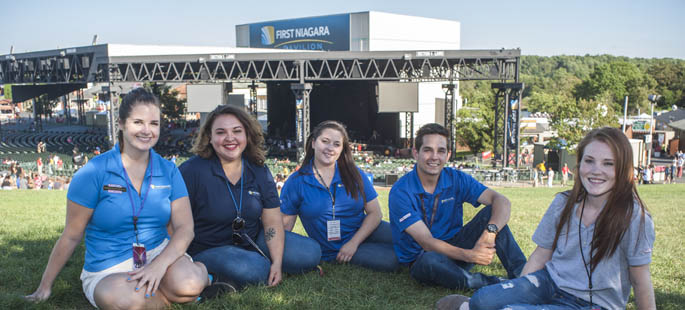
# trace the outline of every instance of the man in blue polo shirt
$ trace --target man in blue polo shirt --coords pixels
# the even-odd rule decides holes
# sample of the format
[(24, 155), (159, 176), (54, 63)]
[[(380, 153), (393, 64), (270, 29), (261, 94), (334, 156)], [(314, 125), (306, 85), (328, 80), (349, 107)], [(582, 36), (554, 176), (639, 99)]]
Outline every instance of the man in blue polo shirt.
[[(468, 272), (474, 264), (489, 265), (496, 253), (507, 272), (509, 278), (517, 277), (525, 264), (526, 259), (507, 226), (511, 209), (509, 200), (502, 195), (484, 186), (469, 175), (457, 170), (444, 166), (450, 155), (447, 145), (448, 130), (438, 124), (428, 124), (421, 127), (417, 133), (413, 155), (416, 160), (416, 164), (413, 170), (398, 180), (391, 189), (389, 196), (390, 219), (395, 252), (401, 264), (410, 266), (410, 276), (421, 282), (439, 285), (450, 288), (475, 289), (502, 281), (499, 277)], [(470, 222), (463, 226), (463, 211), (462, 206), (465, 201), (476, 207), (486, 205)]]

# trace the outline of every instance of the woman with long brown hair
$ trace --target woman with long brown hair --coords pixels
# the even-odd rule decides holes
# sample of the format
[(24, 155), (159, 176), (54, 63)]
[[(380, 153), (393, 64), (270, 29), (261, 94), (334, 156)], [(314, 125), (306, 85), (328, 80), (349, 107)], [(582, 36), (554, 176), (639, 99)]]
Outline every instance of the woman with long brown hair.
[[(630, 144), (624, 133), (617, 129), (605, 127), (590, 132), (578, 145), (577, 160), (578, 171), (574, 175), (575, 182), (572, 190), (557, 194), (532, 237), (537, 246), (522, 271), (522, 277), (479, 289), (469, 301), (470, 309), (500, 309), (506, 307), (516, 309), (625, 309), (632, 286), (638, 309), (656, 309), (649, 267), (655, 234), (652, 219), (638, 194), (633, 176), (633, 158)], [(451, 304), (457, 310), (459, 304), (467, 300), (462, 296), (453, 296), (438, 303)]]
[(195, 237), (187, 250), (194, 260), (204, 263), (212, 276), (224, 282), (231, 282), (239, 288), (249, 284), (264, 284), (275, 286), (281, 282), (283, 272), (293, 274), (313, 270), (320, 260), (320, 248), (313, 240), (290, 232), (284, 233), (278, 194), (272, 175), (265, 163), (264, 139), (260, 124), (242, 108), (227, 105), (218, 107), (210, 113), (198, 132), (192, 150), (196, 154), (179, 167), (187, 186), (195, 225)]
[(281, 210), (284, 214), (284, 225), (286, 230), (292, 230), (298, 214), (308, 235), (320, 244), (322, 251), (322, 260), (356, 264), (368, 268), (381, 271), (394, 271), (400, 267), (393, 249), (391, 232), (389, 223), (383, 221), (377, 194), (370, 181), (354, 163), (347, 132), (341, 123), (328, 120), (317, 125), (308, 138), (306, 144), (305, 156), (298, 171), (292, 174), (285, 183), (281, 193)]

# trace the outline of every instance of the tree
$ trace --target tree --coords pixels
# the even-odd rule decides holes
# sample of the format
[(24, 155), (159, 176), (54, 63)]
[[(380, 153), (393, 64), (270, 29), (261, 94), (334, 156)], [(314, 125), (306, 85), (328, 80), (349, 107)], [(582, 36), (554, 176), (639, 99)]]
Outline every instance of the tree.
[(685, 107), (685, 63), (676, 61), (672, 59), (660, 59), (646, 69), (648, 75), (650, 75), (657, 82), (656, 93), (662, 95), (662, 99), (658, 101), (658, 106), (662, 108), (669, 108), (673, 105)]
[(494, 94), (490, 87), (490, 83), (483, 81), (469, 81), (460, 83), (462, 97), (467, 101), (463, 108), (457, 111), (454, 125), (456, 133), (455, 139), (459, 144), (468, 146), (474, 154), (493, 149), (494, 115)]
[(531, 106), (535, 106), (540, 111), (546, 111), (550, 116), (550, 127), (557, 132), (558, 137), (566, 140), (569, 145), (575, 145), (582, 139), (587, 132), (595, 128), (607, 126), (618, 127), (617, 115), (613, 107), (612, 98), (607, 96), (600, 97), (598, 100), (592, 99), (581, 99), (569, 98), (561, 93), (556, 95), (541, 93), (536, 93), (531, 96), (530, 101)]
[(159, 98), (161, 106), (161, 112), (164, 119), (169, 120), (175, 120), (179, 118), (186, 113), (186, 99), (178, 99), (179, 92), (176, 90), (172, 90), (169, 85), (154, 83), (150, 83), (145, 86), (155, 95)]
[(610, 97), (614, 106), (612, 108), (616, 110), (622, 110), (624, 100), (625, 96), (629, 96), (630, 106), (629, 110), (633, 112), (639, 109), (643, 111), (649, 107), (647, 96), (656, 85), (656, 81), (650, 76), (643, 73), (636, 64), (623, 61), (615, 61), (610, 63), (597, 66), (588, 79), (576, 87), (574, 95), (578, 98), (588, 100), (596, 100), (601, 97), (605, 98)]
[(10, 84), (4, 84), (3, 89), (4, 94), (4, 98), (7, 99), (12, 100), (12, 85)]

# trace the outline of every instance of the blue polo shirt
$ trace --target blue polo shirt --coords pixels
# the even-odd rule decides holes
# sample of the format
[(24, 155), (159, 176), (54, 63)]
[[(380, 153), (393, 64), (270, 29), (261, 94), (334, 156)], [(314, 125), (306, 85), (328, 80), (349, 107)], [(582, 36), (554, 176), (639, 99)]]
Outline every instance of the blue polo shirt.
[[(240, 204), (241, 187), (240, 180), (235, 184), (231, 184), (225, 174), (218, 158), (215, 154), (209, 159), (193, 156), (179, 167), (187, 186), (194, 220), (195, 237), (188, 249), (188, 253), (192, 256), (210, 248), (228, 245), (233, 245), (232, 238), (233, 231), (232, 224), (237, 215), (237, 209), (228, 191), (230, 187), (236, 202)], [(267, 166), (258, 166), (244, 159), (242, 182), (244, 182), (243, 187), (241, 217), (246, 220), (244, 232), (254, 240), (262, 227), (261, 216), (264, 208), (276, 208), (280, 205), (275, 182)], [(249, 247), (248, 241), (244, 240), (239, 246)]]
[(85, 244), (86, 248), (84, 270), (91, 272), (101, 271), (132, 257), (132, 244), (136, 242), (133, 225), (133, 210), (131, 204), (132, 197), (138, 217), (139, 242), (144, 244), (148, 250), (156, 247), (169, 237), (166, 228), (171, 216), (171, 202), (188, 195), (184, 182), (177, 167), (157, 154), (154, 150), (149, 150), (153, 166), (152, 176), (150, 176), (150, 165), (146, 170), (141, 190), (143, 196), (149, 190), (143, 209), (139, 211), (142, 198), (133, 186), (126, 186), (128, 181), (124, 175), (119, 145), (117, 144), (113, 149), (93, 158), (74, 175), (67, 194), (68, 199), (82, 206), (93, 209), (93, 213), (85, 231)]
[(463, 225), (463, 203), (467, 202), (476, 207), (480, 206), (477, 200), (487, 188), (482, 184), (469, 175), (453, 168), (445, 167), (441, 172), (436, 188), (432, 194), (425, 192), (418, 176), (415, 165), (414, 169), (399, 179), (393, 186), (389, 195), (389, 216), (392, 230), (393, 246), (399, 261), (403, 263), (409, 263), (414, 261), (423, 249), (405, 230), (414, 223), (423, 220), (422, 200), (426, 215), (426, 226), (428, 227), (433, 215), (433, 207), (437, 196), (437, 206), (433, 224), (429, 228), (433, 237), (442, 240), (448, 240), (457, 234)]
[(327, 234), (327, 221), (333, 219), (332, 201), (328, 191), (318, 180), (310, 163), (304, 166), (288, 178), (281, 191), (281, 211), (288, 215), (298, 215), (308, 236), (314, 239), (320, 244), (322, 251), (322, 260), (329, 261), (335, 259), (341, 247), (352, 238), (360, 227), (366, 215), (364, 211), (364, 205), (378, 196), (373, 186), (363, 171), (358, 168), (363, 184), (363, 189), (366, 196), (366, 202), (361, 194), (356, 200), (348, 195), (340, 176), (337, 163), (335, 169), (335, 173), (330, 186), (331, 193), (335, 192), (335, 215), (341, 226), (341, 240), (333, 241), (328, 241)]

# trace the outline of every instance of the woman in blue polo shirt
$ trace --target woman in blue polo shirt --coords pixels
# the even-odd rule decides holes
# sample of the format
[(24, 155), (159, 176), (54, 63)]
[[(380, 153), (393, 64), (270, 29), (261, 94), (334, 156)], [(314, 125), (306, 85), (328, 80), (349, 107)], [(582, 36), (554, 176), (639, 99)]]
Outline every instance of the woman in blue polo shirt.
[(341, 263), (349, 263), (380, 271), (396, 271), (399, 265), (392, 246), (392, 238), (389, 222), (381, 221), (382, 215), (376, 193), (371, 182), (354, 163), (347, 133), (343, 125), (335, 121), (324, 121), (315, 128), (307, 139), (305, 156), (300, 169), (288, 178), (281, 192), (281, 210), (284, 214), (284, 225), (287, 230), (292, 230), (298, 214), (308, 235), (320, 244), (322, 251), (322, 259), (326, 261), (336, 260)]
[(265, 163), (264, 141), (260, 124), (243, 109), (230, 106), (219, 106), (207, 116), (207, 120), (201, 127), (192, 149), (196, 155), (182, 164), (180, 169), (188, 189), (195, 226), (195, 237), (188, 250), (193, 259), (204, 263), (210, 272), (240, 287), (250, 284), (264, 284), (275, 286), (281, 281), (282, 271), (292, 274), (313, 270), (320, 260), (321, 250), (315, 241), (283, 230), (283, 221), (279, 210), (280, 202), (273, 178)]
[[(194, 263), (184, 254), (193, 237), (193, 225), (187, 193), (183, 180), (177, 168), (152, 150), (158, 139), (160, 131), (160, 110), (157, 98), (140, 87), (126, 95), (119, 109), (119, 120), (118, 143), (113, 149), (91, 160), (75, 174), (67, 194), (66, 227), (53, 249), (38, 289), (26, 298), (33, 301), (41, 301), (50, 297), (52, 284), (80, 241), (85, 231), (85, 263), (81, 276), (85, 296), (93, 306), (107, 308), (157, 308), (170, 303), (183, 303), (196, 300), (206, 285), (210, 283), (206, 268), (200, 263)], [(173, 230), (173, 236), (169, 236), (167, 229), (168, 224)]]

